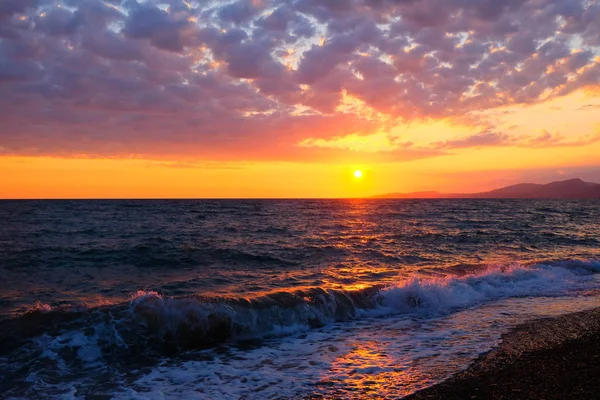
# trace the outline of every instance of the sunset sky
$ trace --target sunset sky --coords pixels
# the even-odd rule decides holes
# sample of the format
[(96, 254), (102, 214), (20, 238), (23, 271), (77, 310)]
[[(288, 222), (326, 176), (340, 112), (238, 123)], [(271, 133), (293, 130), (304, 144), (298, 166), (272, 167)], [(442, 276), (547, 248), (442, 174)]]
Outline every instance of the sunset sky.
[(203, 197), (358, 197), (384, 193), (428, 190), (474, 192), (521, 182), (546, 182), (575, 177), (600, 183), (600, 0), (238, 0), (234, 1), (132, 0), (0, 0), (0, 198)]

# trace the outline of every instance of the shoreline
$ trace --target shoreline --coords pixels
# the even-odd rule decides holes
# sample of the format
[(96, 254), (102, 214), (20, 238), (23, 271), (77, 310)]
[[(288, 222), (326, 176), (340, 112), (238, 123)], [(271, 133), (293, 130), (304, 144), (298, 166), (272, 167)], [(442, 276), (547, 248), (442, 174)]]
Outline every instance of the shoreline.
[(499, 346), (480, 356), (465, 370), (440, 383), (403, 398), (407, 400), (442, 399), (519, 399), (600, 399), (600, 307), (560, 316), (533, 320), (517, 326), (503, 336)]

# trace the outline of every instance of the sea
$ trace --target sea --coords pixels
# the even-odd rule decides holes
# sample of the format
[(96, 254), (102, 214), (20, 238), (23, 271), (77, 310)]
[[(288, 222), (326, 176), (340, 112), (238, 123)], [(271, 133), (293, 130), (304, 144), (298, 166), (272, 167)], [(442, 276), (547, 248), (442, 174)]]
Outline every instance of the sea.
[(335, 200), (138, 200), (0, 201), (0, 399), (387, 399), (397, 399), (450, 377), (498, 344), (502, 334), (521, 322), (600, 306), (600, 200), (343, 199)]

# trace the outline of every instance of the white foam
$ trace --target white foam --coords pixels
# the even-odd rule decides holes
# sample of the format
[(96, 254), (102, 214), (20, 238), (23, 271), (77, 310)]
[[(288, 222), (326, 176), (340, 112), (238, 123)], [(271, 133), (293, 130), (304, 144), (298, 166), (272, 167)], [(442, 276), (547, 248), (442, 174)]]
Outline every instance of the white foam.
[(319, 302), (305, 301), (293, 306), (276, 303), (272, 306), (256, 308), (219, 302), (210, 302), (195, 298), (167, 298), (155, 292), (138, 291), (131, 297), (130, 308), (132, 314), (142, 316), (147, 320), (160, 321), (159, 336), (167, 333), (176, 335), (182, 325), (192, 329), (199, 335), (205, 334), (210, 342), (211, 318), (216, 316), (229, 327), (231, 336), (235, 338), (256, 338), (285, 335), (308, 330), (316, 321), (320, 324), (333, 323), (338, 313), (350, 318), (378, 317), (402, 314), (444, 314), (490, 301), (519, 296), (556, 296), (600, 286), (593, 273), (600, 272), (600, 261), (571, 261), (562, 263), (525, 266), (518, 264), (493, 266), (479, 272), (459, 277), (455, 276), (416, 278), (405, 279), (380, 291), (374, 300), (375, 307), (366, 307), (351, 302), (350, 298), (338, 292), (327, 291), (320, 295)]
[(588, 262), (573, 262), (556, 265), (538, 264), (532, 267), (515, 264), (490, 268), (481, 272), (459, 277), (451, 276), (421, 279), (409, 279), (387, 288), (381, 292), (381, 307), (375, 310), (366, 312), (367, 315), (375, 315), (417, 312), (426, 313), (445, 313), (490, 301), (513, 297), (532, 296), (564, 295), (571, 292), (599, 286), (596, 278), (591, 272), (600, 272), (600, 263), (595, 261)]
[(534, 299), (514, 298), (436, 318), (416, 314), (385, 318), (371, 318), (348, 323), (338, 323), (301, 335), (269, 340), (261, 347), (248, 350), (233, 348), (224, 353), (210, 350), (194, 353), (198, 360), (180, 362), (167, 360), (120, 391), (119, 398), (176, 399), (268, 399), (293, 398), (310, 394), (321, 394), (326, 397), (361, 398), (367, 396), (381, 398), (403, 396), (430, 385), (464, 368), (480, 353), (489, 350), (508, 327), (536, 316), (546, 316), (589, 308), (600, 304), (598, 298), (539, 297)]
[[(267, 338), (259, 348), (241, 348), (235, 344), (164, 359), (149, 370), (130, 372), (127, 376), (114, 376), (119, 389), (110, 392), (117, 398), (132, 399), (197, 398), (216, 399), (248, 399), (291, 398), (312, 393), (349, 398), (370, 395), (399, 397), (435, 382), (463, 368), (482, 351), (488, 350), (508, 327), (532, 317), (575, 311), (600, 305), (597, 295), (600, 286), (600, 262), (566, 262), (562, 264), (528, 266), (514, 265), (493, 268), (461, 277), (407, 279), (381, 290), (377, 295), (374, 308), (358, 310), (356, 320), (328, 324), (318, 329), (311, 329), (302, 321), (319, 314), (306, 303), (294, 308), (292, 318), (287, 318), (283, 310), (267, 323), (259, 313), (264, 309), (227, 309), (227, 304), (205, 303), (198, 299), (168, 299), (155, 292), (137, 292), (131, 299), (128, 316), (135, 315), (142, 308), (158, 314), (164, 324), (174, 327), (190, 318), (200, 324), (211, 311), (230, 312), (229, 316), (247, 324), (248, 332)], [(111, 312), (97, 312), (111, 320), (97, 320), (92, 333), (84, 334), (82, 328), (62, 331), (56, 338), (46, 335), (37, 338), (38, 356), (52, 361), (65, 380), (57, 384), (45, 383), (43, 374), (31, 375), (36, 381), (32, 393), (39, 393), (48, 388), (71, 396), (73, 386), (84, 392), (88, 382), (78, 377), (82, 371), (73, 371), (74, 364), (63, 359), (63, 354), (75, 354), (81, 368), (93, 370), (105, 363), (101, 341), (125, 348), (132, 334), (123, 339), (121, 329), (129, 329), (132, 321), (122, 315), (115, 320)]]

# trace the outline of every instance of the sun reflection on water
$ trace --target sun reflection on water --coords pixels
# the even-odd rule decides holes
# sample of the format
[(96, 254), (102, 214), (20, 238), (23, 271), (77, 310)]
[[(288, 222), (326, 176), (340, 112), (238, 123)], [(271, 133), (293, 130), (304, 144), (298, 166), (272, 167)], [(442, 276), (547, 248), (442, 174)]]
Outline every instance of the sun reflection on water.
[(345, 390), (354, 391), (358, 393), (385, 396), (386, 392), (398, 395), (410, 394), (410, 388), (414, 386), (415, 377), (409, 373), (410, 364), (400, 362), (391, 358), (385, 351), (385, 344), (372, 340), (353, 342), (350, 346), (351, 350), (336, 359), (332, 365), (331, 372), (336, 375), (336, 379), (345, 384)]

